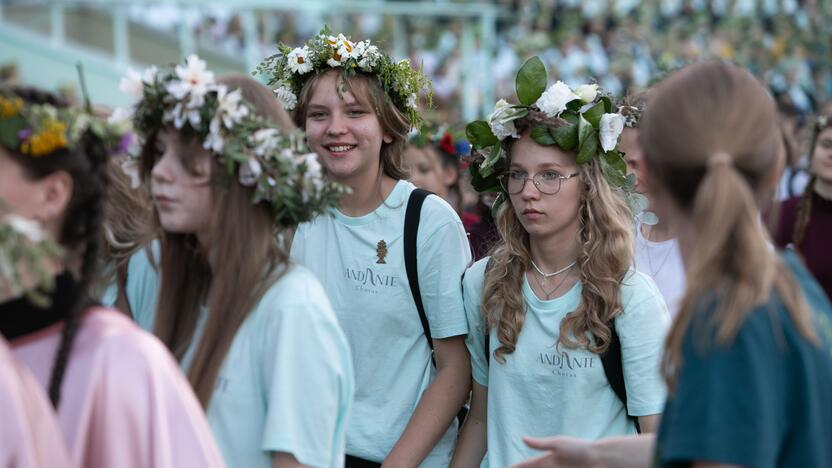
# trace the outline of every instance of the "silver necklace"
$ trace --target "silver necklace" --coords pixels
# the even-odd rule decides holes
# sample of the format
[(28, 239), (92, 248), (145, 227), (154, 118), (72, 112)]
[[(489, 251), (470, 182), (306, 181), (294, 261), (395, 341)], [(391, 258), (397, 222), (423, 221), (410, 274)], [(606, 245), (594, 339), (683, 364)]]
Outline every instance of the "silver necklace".
[(566, 272), (576, 265), (575, 261), (558, 271), (551, 273), (545, 273), (532, 261), (532, 265), (535, 270), (540, 276), (539, 279), (536, 275), (535, 278), (546, 298), (546, 299), (550, 299), (552, 295), (563, 285), (568, 277), (568, 275), (565, 275), (552, 290), (547, 290), (548, 279)]
[(544, 273), (532, 260), (531, 263), (533, 267), (540, 276), (547, 280), (552, 277), (559, 275), (567, 271), (573, 267), (577, 263), (574, 261), (570, 264), (563, 268), (555, 272), (551, 273)]

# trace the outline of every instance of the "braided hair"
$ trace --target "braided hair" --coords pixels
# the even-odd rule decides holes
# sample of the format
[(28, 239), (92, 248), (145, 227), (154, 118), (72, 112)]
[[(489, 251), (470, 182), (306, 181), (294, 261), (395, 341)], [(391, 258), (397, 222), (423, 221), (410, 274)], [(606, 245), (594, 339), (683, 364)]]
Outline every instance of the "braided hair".
[[(804, 238), (805, 233), (809, 223), (812, 204), (812, 199), (817, 176), (813, 173), (798, 201), (795, 221), (792, 234), (792, 243), (797, 250)], [(814, 126), (809, 155), (810, 161), (813, 156), (821, 133), (827, 128), (832, 127), (832, 119), (826, 117), (822, 117), (817, 120)]]
[[(58, 240), (69, 252), (79, 252), (81, 256), (80, 278), (75, 289), (67, 311), (60, 341), (55, 357), (48, 385), (48, 393), (54, 408), (58, 407), (61, 395), (61, 386), (75, 337), (80, 327), (83, 312), (90, 304), (89, 291), (97, 273), (100, 232), (103, 209), (103, 200), (107, 185), (106, 163), (109, 152), (105, 143), (88, 129), (81, 137), (75, 149), (64, 148), (42, 157), (34, 158), (10, 151), (11, 157), (22, 166), (24, 175), (31, 180), (39, 180), (58, 171), (64, 171), (72, 177), (73, 183), (72, 195), (63, 215), (63, 223), (60, 227)], [(12, 91), (29, 104), (46, 104), (65, 108), (68, 104), (53, 94), (30, 88), (16, 87)]]

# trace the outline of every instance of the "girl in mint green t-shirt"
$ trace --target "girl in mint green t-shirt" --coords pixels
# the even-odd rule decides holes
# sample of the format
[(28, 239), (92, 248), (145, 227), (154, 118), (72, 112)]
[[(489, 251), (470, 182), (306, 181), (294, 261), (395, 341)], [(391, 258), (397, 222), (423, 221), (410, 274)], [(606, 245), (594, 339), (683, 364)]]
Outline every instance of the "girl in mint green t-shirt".
[(232, 76), (216, 80), (198, 57), (193, 56), (174, 70), (147, 70), (136, 88), (139, 99), (134, 106), (133, 123), (144, 144), (139, 164), (142, 180), (150, 185), (160, 234), (158, 305), (149, 316), (145, 307), (133, 309), (142, 325), (151, 329), (168, 346), (180, 362), (206, 412), (215, 437), (228, 466), (252, 467), (291, 466), (340, 467), (343, 463), (346, 425), (353, 394), (353, 374), (348, 346), (322, 287), (309, 271), (290, 262), (286, 251), (275, 242), (275, 234), (322, 211), (331, 201), (339, 188), (323, 180), (314, 154), (301, 154), (301, 137), (281, 134), (273, 125), (279, 117), (279, 106), (268, 89), (248, 77)]
[[(621, 116), (611, 113), (609, 99), (600, 97), (597, 87), (588, 85), (573, 91), (559, 81), (530, 107), (511, 108), (502, 100), (488, 122), (472, 123), (467, 129), (475, 149), (474, 170), (475, 189), (500, 191), (501, 197), (495, 220), (503, 240), (488, 257), (467, 270), (463, 283), (465, 307), (470, 331), (467, 342), (471, 357), (474, 382), (470, 412), (456, 446), (453, 466), (508, 466), (535, 454), (523, 444), (522, 437), (560, 434), (592, 439), (636, 433), (636, 421), (644, 432), (655, 431), (666, 393), (658, 370), (662, 344), (670, 319), (660, 292), (650, 278), (632, 269), (633, 246), (632, 215), (622, 195), (631, 196), (630, 186), (623, 186), (626, 167), (616, 148)], [(618, 396), (607, 376), (601, 355), (619, 350), (626, 400)], [(493, 141), (499, 141), (503, 156), (490, 163)], [(517, 91), (528, 103), (530, 91), (521, 87)]]
[[(394, 62), (367, 41), (354, 42), (341, 35), (332, 37), (325, 31), (306, 45), (266, 64), (285, 104), (294, 107), (295, 123), (306, 131), (310, 146), (319, 156), (330, 177), (350, 187), (352, 192), (339, 198), (337, 207), (298, 228), (291, 250), (292, 258), (314, 272), (322, 282), (350, 344), (356, 376), (356, 395), (347, 435), (347, 466), (370, 466), (374, 465), (448, 467), (458, 427), (456, 417), (470, 390), (470, 368), (464, 338), (468, 330), (462, 303), (460, 280), (470, 261), (470, 249), (459, 217), (449, 205), (434, 194), (425, 198), (416, 238), (416, 271), (426, 322), (424, 328), (409, 284), (404, 257), (404, 229), (407, 204), (415, 187), (407, 181), (402, 166), (402, 151), (410, 128), (420, 122), (416, 105), (426, 79), (405, 61)], [(435, 352), (431, 351), (425, 329), (429, 330)]]

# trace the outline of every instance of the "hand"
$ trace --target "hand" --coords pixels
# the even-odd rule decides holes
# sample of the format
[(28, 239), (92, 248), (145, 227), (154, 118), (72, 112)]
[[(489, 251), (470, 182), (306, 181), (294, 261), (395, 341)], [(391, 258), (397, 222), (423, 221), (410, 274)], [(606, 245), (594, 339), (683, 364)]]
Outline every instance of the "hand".
[(517, 468), (601, 468), (602, 466), (595, 453), (592, 442), (568, 436), (560, 436), (545, 439), (523, 438), (526, 445), (534, 449), (549, 452), (544, 455), (529, 459), (513, 466)]

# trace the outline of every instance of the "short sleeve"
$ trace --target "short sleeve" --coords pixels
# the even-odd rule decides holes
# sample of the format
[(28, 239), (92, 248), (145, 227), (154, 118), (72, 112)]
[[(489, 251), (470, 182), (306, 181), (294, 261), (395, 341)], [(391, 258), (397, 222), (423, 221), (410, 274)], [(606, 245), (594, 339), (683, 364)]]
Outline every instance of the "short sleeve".
[(773, 358), (768, 351), (777, 345), (772, 342), (773, 332), (770, 326), (761, 326), (770, 312), (758, 309), (748, 318), (731, 344), (726, 347), (715, 345), (706, 346), (701, 344), (699, 331), (701, 327), (691, 326), (682, 345), (682, 363), (677, 377), (676, 390), (663, 415), (659, 438), (662, 463), (689, 462), (699, 460), (747, 466), (769, 466), (778, 456), (777, 433), (785, 422), (780, 408), (788, 403), (784, 397), (776, 396), (775, 382), (766, 376)]
[(469, 244), (461, 222), (457, 216), (443, 200), (433, 200), (436, 196), (430, 196), (425, 202), (419, 230), (419, 243), (417, 247), (419, 284), (425, 311), (433, 338), (438, 339), (467, 334), (468, 330), (463, 307), (461, 282), (463, 274), (471, 261), (471, 253)]
[(622, 297), (623, 313), (616, 319), (615, 324), (621, 343), (622, 361), (627, 397), (628, 414), (632, 416), (644, 416), (662, 413), (666, 398), (666, 387), (660, 372), (661, 359), (664, 349), (664, 343), (670, 324), (670, 317), (663, 297), (651, 278), (641, 272), (631, 271), (622, 286)]
[(484, 277), (487, 263), (489, 258), (483, 258), (467, 270), (463, 282), (463, 290), (464, 306), (469, 332), (466, 338), (466, 343), (471, 359), (472, 376), (477, 383), (483, 386), (488, 386), (489, 361), (486, 352), (486, 328), (484, 318), (481, 312), (481, 306), (483, 294)]
[(158, 263), (160, 256), (160, 247), (158, 241), (154, 241), (149, 247), (139, 250), (129, 260), (126, 293), (127, 298), (135, 322), (144, 330), (152, 332), (154, 324), (157, 304), (159, 284), (159, 273), (154, 263)]
[(285, 306), (278, 303), (263, 304), (259, 307), (270, 307), (259, 317), (261, 369), (263, 380), (266, 411), (266, 419), (262, 441), (263, 451), (291, 453), (301, 464), (316, 467), (326, 467), (338, 465), (336, 458), (343, 458), (345, 451), (345, 430), (354, 390), (354, 381), (351, 356), (345, 336), (337, 324), (334, 314), (322, 288), (316, 284), (305, 291), (297, 291), (297, 297), (307, 298), (304, 303), (295, 303)]

